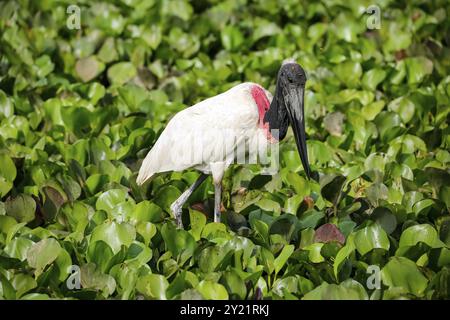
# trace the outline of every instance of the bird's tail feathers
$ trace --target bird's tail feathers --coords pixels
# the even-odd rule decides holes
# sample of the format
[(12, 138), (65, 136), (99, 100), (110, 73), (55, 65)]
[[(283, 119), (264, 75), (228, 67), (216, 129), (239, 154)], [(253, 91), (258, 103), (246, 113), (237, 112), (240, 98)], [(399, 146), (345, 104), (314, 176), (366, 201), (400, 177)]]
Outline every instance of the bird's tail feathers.
[(136, 182), (138, 185), (142, 185), (143, 184), (154, 175), (154, 173), (151, 168), (151, 161), (149, 156), (147, 156), (144, 160), (142, 164), (137, 177)]

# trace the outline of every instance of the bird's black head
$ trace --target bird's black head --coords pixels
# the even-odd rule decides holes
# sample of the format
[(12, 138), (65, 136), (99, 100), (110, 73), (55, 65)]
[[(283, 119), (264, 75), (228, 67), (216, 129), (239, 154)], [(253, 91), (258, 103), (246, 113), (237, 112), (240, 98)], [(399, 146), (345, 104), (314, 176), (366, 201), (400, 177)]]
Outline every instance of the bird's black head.
[(284, 62), (279, 71), (278, 76), (278, 82), (285, 87), (304, 87), (307, 79), (304, 69), (300, 65), (295, 62), (291, 61), (286, 61), (288, 62)]
[(287, 118), (292, 127), (297, 147), (306, 175), (309, 179), (311, 173), (309, 165), (306, 144), (305, 124), (304, 115), (304, 99), (305, 85), (307, 78), (304, 70), (300, 65), (293, 61), (288, 61), (283, 63), (278, 73), (276, 99), (279, 105), (279, 116)]

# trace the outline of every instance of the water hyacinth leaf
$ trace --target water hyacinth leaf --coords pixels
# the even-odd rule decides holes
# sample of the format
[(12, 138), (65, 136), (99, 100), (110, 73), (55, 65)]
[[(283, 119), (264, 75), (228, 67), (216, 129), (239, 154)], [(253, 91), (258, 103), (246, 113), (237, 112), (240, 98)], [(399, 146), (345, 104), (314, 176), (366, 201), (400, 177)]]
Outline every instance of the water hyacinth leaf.
[(331, 135), (336, 136), (341, 136), (342, 134), (345, 116), (343, 113), (339, 112), (336, 112), (328, 114), (324, 117), (324, 126), (325, 128)]
[(13, 187), (13, 182), (8, 181), (3, 177), (0, 176), (0, 197), (3, 197), (8, 194), (8, 193)]
[(196, 288), (205, 299), (210, 300), (228, 300), (229, 296), (227, 291), (223, 285), (206, 280), (202, 280), (198, 285)]
[(384, 200), (388, 199), (389, 194), (389, 190), (385, 184), (381, 183), (375, 183), (371, 185), (366, 189), (367, 199), (375, 206), (379, 204), (380, 200)]
[[(229, 211), (228, 210), (226, 218), (228, 225), (230, 229), (236, 232), (240, 232), (238, 231), (243, 229), (241, 228), (247, 228), (247, 221), (243, 215)], [(205, 219), (205, 224), (206, 222), (206, 217), (204, 217)]]
[(381, 226), (376, 223), (374, 223), (360, 230), (355, 233), (354, 242), (357, 250), (362, 256), (374, 249), (379, 248), (386, 250), (389, 250), (390, 244), (388, 237), (386, 233)]
[(34, 199), (30, 196), (26, 194), (21, 194), (16, 197), (8, 199), (5, 203), (5, 210), (7, 215), (13, 217), (19, 222), (29, 222), (35, 219), (36, 203)]
[(131, 214), (131, 218), (137, 221), (157, 223), (162, 221), (164, 217), (164, 214), (161, 208), (155, 204), (147, 200), (146, 200), (137, 204), (134, 208)]
[(27, 254), (29, 249), (34, 243), (34, 242), (26, 238), (22, 237), (16, 237), (4, 247), (4, 251), (9, 257), (13, 258), (18, 259), (21, 261), (23, 261), (27, 259)]
[(412, 261), (403, 257), (392, 257), (389, 262), (385, 265), (381, 271), (381, 279), (384, 284), (391, 288), (399, 288), (401, 292), (414, 294), (419, 297), (423, 296), (424, 291), (427, 286), (428, 282), (427, 278), (420, 272), (416, 264)]
[(378, 85), (379, 84), (384, 80), (387, 74), (386, 71), (376, 68), (370, 70), (365, 73), (362, 79), (362, 84), (365, 89), (374, 91)]
[(385, 142), (389, 141), (400, 134), (403, 130), (401, 126), (402, 126), (402, 122), (400, 116), (396, 113), (385, 111), (383, 111), (376, 116), (374, 120), (381, 137)]
[(196, 243), (192, 235), (188, 232), (184, 230), (177, 230), (173, 225), (169, 224), (165, 224), (161, 229), (161, 233), (167, 247), (174, 257), (178, 257), (180, 259), (180, 263), (182, 264), (193, 255), (194, 251), (196, 247)]
[(223, 46), (227, 49), (232, 51), (238, 49), (244, 41), (245, 40), (243, 35), (242, 34), (239, 29), (233, 26), (227, 26), (222, 30), (221, 34), (221, 38)]
[(337, 226), (333, 224), (328, 223), (319, 227), (315, 232), (314, 240), (315, 242), (328, 243), (328, 242), (335, 241), (341, 244), (345, 244), (345, 237), (341, 232)]
[(92, 80), (98, 76), (105, 69), (105, 65), (100, 61), (98, 60), (96, 56), (91, 56), (78, 60), (75, 66), (75, 70), (78, 77), (84, 82), (88, 82)]
[(290, 300), (295, 298), (292, 294), (294, 294), (298, 292), (298, 281), (297, 277), (289, 276), (282, 279), (277, 279), (274, 283), (272, 287), (272, 293), (273, 293), (280, 297), (285, 297), (285, 299), (289, 299)]
[(344, 186), (346, 180), (345, 176), (337, 175), (328, 183), (322, 187), (321, 192), (323, 197), (329, 201), (334, 205), (338, 205), (337, 204), (340, 198), (342, 190)]
[(281, 252), (274, 261), (275, 270), (275, 274), (278, 274), (279, 272), (283, 267), (286, 263), (288, 259), (295, 249), (293, 245), (288, 245), (284, 247)]
[(275, 259), (271, 251), (263, 247), (261, 247), (260, 255), (259, 258), (263, 266), (266, 273), (270, 275), (275, 269), (275, 263), (274, 265)]
[(94, 174), (90, 176), (89, 176), (86, 181), (86, 186), (91, 194), (95, 194), (99, 192), (102, 188), (103, 186), (109, 182), (109, 176), (105, 174)]
[(108, 265), (114, 254), (110, 246), (105, 242), (101, 240), (99, 240), (90, 243), (88, 249), (86, 258), (88, 262), (94, 263), (101, 272), (105, 272)]
[(125, 190), (121, 189), (113, 189), (105, 192), (101, 194), (98, 198), (96, 202), (96, 209), (99, 210), (103, 210), (109, 213), (110, 212), (119, 204), (125, 201), (127, 197), (127, 193)]
[(381, 100), (380, 100), (368, 104), (363, 106), (361, 110), (361, 113), (363, 117), (367, 120), (372, 121), (383, 109), (385, 105), (385, 101)]
[(448, 247), (450, 247), (450, 219), (445, 219), (442, 223), (439, 232), (439, 239), (444, 242), (447, 246)]
[(440, 168), (427, 167), (425, 170), (428, 180), (435, 190), (438, 191), (440, 190), (442, 186), (448, 186), (448, 181), (450, 181), (450, 173), (445, 170), (439, 169)]
[(405, 97), (401, 97), (391, 101), (388, 105), (388, 109), (395, 112), (400, 115), (401, 119), (402, 119), (403, 123), (407, 123), (413, 119), (415, 111), (415, 106), (413, 102), (407, 98)]
[(45, 199), (44, 203), (42, 207), (43, 216), (46, 221), (50, 221), (54, 219), (58, 213), (61, 207), (67, 200), (66, 195), (62, 194), (59, 190), (51, 186), (46, 186), (41, 190), (44, 195)]
[(289, 172), (287, 176), (286, 175), (286, 179), (289, 184), (295, 191), (297, 195), (301, 196), (305, 196), (309, 194), (310, 190), (309, 185), (306, 179), (293, 172)]
[(12, 100), (13, 99), (8, 98), (8, 97), (4, 91), (0, 90), (0, 114), (2, 114), (6, 119), (14, 114), (14, 104)]
[(334, 284), (324, 283), (307, 293), (301, 300), (368, 300), (368, 296), (363, 286), (358, 282), (352, 279), (349, 279), (338, 285)]
[(55, 261), (58, 255), (61, 250), (61, 246), (57, 240), (53, 238), (46, 238), (32, 245), (29, 249), (27, 253), (27, 259), (28, 263), (31, 267), (35, 269), (35, 276), (38, 277), (43, 271), (45, 267)]
[(16, 179), (17, 171), (15, 165), (12, 159), (6, 154), (0, 154), (0, 177), (4, 178), (7, 181), (12, 182)]
[(89, 130), (91, 121), (91, 115), (90, 111), (83, 107), (65, 107), (61, 109), (62, 119), (64, 123), (69, 129), (69, 130), (73, 132), (78, 136), (82, 136), (84, 132), (86, 132)]
[(396, 228), (397, 224), (397, 219), (395, 215), (387, 208), (383, 207), (378, 207), (373, 211), (370, 217), (375, 222), (382, 227), (387, 234), (391, 234)]
[(360, 78), (362, 75), (362, 69), (361, 65), (357, 62), (351, 61), (346, 61), (346, 62), (338, 64), (335, 68), (334, 72), (338, 78), (350, 88), (354, 88), (358, 85)]
[(240, 277), (236, 271), (232, 270), (228, 271), (226, 271), (221, 278), (220, 282), (226, 289), (229, 294), (230, 298), (232, 298), (245, 299), (245, 298), (247, 291), (245, 284), (241, 277)]
[(323, 212), (313, 210), (309, 210), (301, 214), (298, 220), (298, 224), (297, 224), (300, 229), (310, 228), (314, 228), (324, 219), (325, 215)]
[(418, 224), (405, 229), (400, 238), (399, 245), (400, 249), (402, 247), (415, 246), (417, 243), (422, 242), (426, 244), (432, 248), (438, 248), (444, 246), (438, 237), (438, 233), (434, 227), (428, 224)]
[(152, 223), (144, 221), (141, 221), (137, 223), (136, 227), (136, 231), (144, 240), (145, 245), (149, 245), (149, 244), (151, 240), (155, 235), (157, 231), (156, 226)]
[(306, 247), (304, 247), (304, 250), (308, 251), (308, 255), (309, 261), (311, 261), (313, 263), (320, 263), (325, 261), (325, 260), (321, 253), (322, 249), (324, 245), (323, 243), (314, 243)]
[(171, 186), (165, 186), (159, 189), (158, 192), (155, 197), (155, 202), (156, 204), (167, 212), (171, 212), (170, 207), (173, 202), (177, 199), (178, 199), (181, 194), (180, 190), (174, 186), (170, 185)]
[(92, 243), (99, 240), (103, 241), (109, 245), (113, 251), (114, 254), (120, 251), (122, 245), (127, 247), (134, 241), (136, 237), (136, 233), (135, 228), (131, 225), (127, 223), (119, 223), (112, 221), (108, 221), (94, 228), (90, 240), (91, 244)]
[(37, 283), (35, 279), (29, 275), (25, 274), (18, 274), (13, 277), (11, 284), (14, 288), (16, 291), (16, 298), (19, 299), (26, 293), (31, 290), (37, 287)]
[(285, 214), (276, 218), (272, 223), (269, 228), (269, 234), (277, 234), (282, 236), (286, 241), (290, 240), (295, 229), (297, 221), (298, 221), (294, 215), (289, 214)]
[(93, 263), (88, 263), (81, 266), (80, 275), (81, 287), (88, 289), (92, 289), (101, 292), (104, 297), (108, 297), (115, 291), (116, 287), (116, 283), (115, 279), (111, 276), (103, 273), (99, 271)]
[(149, 274), (140, 278), (139, 278), (136, 284), (136, 289), (143, 294), (149, 299), (166, 300), (166, 291), (169, 285), (169, 284), (165, 277), (161, 275), (157, 274)]
[(128, 62), (122, 62), (118, 63), (113, 65), (114, 66), (109, 67), (107, 73), (108, 79), (112, 84), (119, 85), (119, 86), (124, 84), (131, 80), (132, 78), (136, 76), (137, 72), (136, 68), (135, 67), (132, 63)]
[(425, 76), (431, 74), (433, 70), (433, 62), (425, 57), (413, 57), (405, 59), (405, 61), (408, 79), (408, 84), (414, 84), (422, 82)]
[(220, 265), (220, 264), (226, 257), (229, 252), (225, 247), (221, 246), (212, 246), (206, 248), (202, 250), (198, 258), (198, 264), (200, 268), (203, 272), (214, 272)]

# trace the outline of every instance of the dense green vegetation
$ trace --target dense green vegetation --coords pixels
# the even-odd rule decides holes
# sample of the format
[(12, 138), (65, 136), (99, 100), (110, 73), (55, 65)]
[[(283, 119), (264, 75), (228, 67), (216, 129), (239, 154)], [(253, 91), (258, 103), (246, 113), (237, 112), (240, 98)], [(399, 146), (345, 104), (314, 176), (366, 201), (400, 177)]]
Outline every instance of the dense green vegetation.
[[(11, 299), (79, 298), (84, 299), (184, 299), (256, 299), (441, 299), (450, 297), (450, 265), (449, 106), (450, 100), (449, 7), (447, 1), (301, 1), (200, 0), (196, 1), (118, 0), (105, 1), (9, 0), (0, 2), (0, 298)], [(223, 224), (212, 223), (213, 187), (209, 179), (194, 193), (184, 211), (185, 230), (176, 230), (168, 205), (199, 176), (196, 171), (163, 174), (142, 188), (134, 183), (140, 163), (172, 115), (178, 111), (244, 81), (258, 82), (273, 92), (277, 72), (282, 60), (293, 56), (308, 73), (306, 108), (308, 144), (311, 168), (319, 174), (319, 181), (306, 180), (291, 132), (280, 147), (280, 172), (273, 176), (261, 175), (261, 166), (234, 166), (224, 179)], [(375, 2), (380, 7), (380, 29), (368, 29), (366, 8)], [(81, 8), (81, 29), (70, 29), (65, 22), (72, 17), (66, 8), (75, 3)], [(81, 289), (74, 288), (76, 273), (68, 280), (71, 265), (80, 266)], [(382, 283), (378, 290), (374, 286), (378, 266)]]

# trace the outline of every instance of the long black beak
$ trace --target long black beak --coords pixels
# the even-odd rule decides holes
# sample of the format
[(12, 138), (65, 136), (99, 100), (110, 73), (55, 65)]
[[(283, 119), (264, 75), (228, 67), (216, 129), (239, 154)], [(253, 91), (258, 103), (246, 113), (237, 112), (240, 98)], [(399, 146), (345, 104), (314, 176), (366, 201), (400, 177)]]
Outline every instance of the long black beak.
[(309, 164), (306, 143), (305, 125), (304, 116), (304, 87), (299, 87), (294, 89), (288, 89), (285, 97), (286, 109), (288, 110), (288, 114), (289, 118), (293, 131), (298, 151), (307, 177), (310, 179), (311, 170)]

